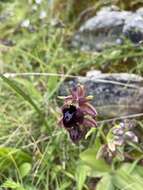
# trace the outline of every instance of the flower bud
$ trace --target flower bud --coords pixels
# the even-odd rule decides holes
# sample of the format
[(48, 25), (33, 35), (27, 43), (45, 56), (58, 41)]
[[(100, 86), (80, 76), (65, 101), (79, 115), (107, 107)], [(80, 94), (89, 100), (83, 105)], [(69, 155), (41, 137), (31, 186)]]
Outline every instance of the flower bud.
[(116, 135), (123, 135), (124, 131), (122, 128), (114, 128), (112, 131), (113, 134)]
[(138, 138), (137, 137), (132, 131), (129, 131), (125, 133), (125, 136), (127, 140), (131, 140), (133, 142), (137, 143), (138, 142)]

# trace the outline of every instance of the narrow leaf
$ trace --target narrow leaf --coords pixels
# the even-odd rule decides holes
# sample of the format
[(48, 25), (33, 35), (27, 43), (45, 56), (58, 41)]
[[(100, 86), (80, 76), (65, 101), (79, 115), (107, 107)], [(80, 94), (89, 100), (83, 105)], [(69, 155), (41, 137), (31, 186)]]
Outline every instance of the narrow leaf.
[(31, 169), (31, 164), (26, 162), (22, 164), (19, 169), (20, 173), (22, 178), (26, 176), (27, 176)]
[(24, 100), (26, 100), (32, 107), (33, 105), (33, 107), (38, 113), (39, 114), (41, 115), (41, 111), (40, 110), (35, 103), (28, 94), (25, 94), (27, 93), (23, 91), (18, 85), (15, 81), (9, 79), (3, 75), (0, 75), (0, 76), (3, 80), (3, 81), (9, 85), (17, 94), (24, 98)]
[(81, 165), (81, 164), (77, 167), (76, 174), (76, 178), (77, 186), (77, 190), (82, 190), (84, 183), (86, 179), (87, 173), (89, 169), (88, 168), (86, 165)]
[(111, 170), (109, 165), (105, 162), (105, 160), (101, 158), (97, 159), (96, 157), (97, 151), (98, 150), (94, 148), (90, 148), (80, 154), (80, 157), (82, 161), (83, 161), (88, 165), (94, 170), (100, 172), (109, 172)]
[(114, 176), (113, 182), (116, 187), (120, 189), (133, 190), (142, 190), (143, 184), (143, 178), (142, 178), (137, 174), (128, 174), (126, 171), (122, 170), (118, 170)]
[(11, 179), (7, 179), (2, 185), (1, 187), (8, 189), (6, 188), (10, 189), (9, 188), (11, 189), (18, 190), (27, 190), (18, 182), (16, 182)]
[(106, 175), (102, 177), (100, 181), (99, 181), (97, 185), (96, 190), (114, 190), (115, 189), (113, 184), (112, 181), (112, 176), (111, 176), (108, 174), (106, 174)]
[(27, 162), (31, 162), (31, 156), (28, 154), (24, 152), (19, 149), (12, 148), (8, 147), (0, 147), (0, 171), (3, 172), (1, 171), (5, 171), (7, 170), (13, 166), (15, 166), (15, 162), (17, 166), (20, 166), (22, 163)]

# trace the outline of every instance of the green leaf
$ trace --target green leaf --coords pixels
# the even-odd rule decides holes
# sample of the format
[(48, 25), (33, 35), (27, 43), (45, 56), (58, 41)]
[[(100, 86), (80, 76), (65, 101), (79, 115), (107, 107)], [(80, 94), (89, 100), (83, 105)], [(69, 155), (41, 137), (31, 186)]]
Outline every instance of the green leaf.
[(31, 98), (37, 101), (43, 100), (41, 99), (43, 98), (40, 92), (35, 86), (36, 84), (31, 80), (26, 80), (22, 78), (16, 78), (15, 81), (18, 82), (18, 83), (26, 88), (28, 94), (30, 94)]
[(98, 178), (100, 178), (107, 174), (107, 172), (103, 172), (97, 171), (91, 169), (91, 170), (88, 174), (89, 177)]
[[(58, 76), (54, 76), (50, 77), (49, 75), (48, 80), (47, 87), (49, 92), (51, 92), (56, 88), (58, 81)], [(55, 68), (51, 67), (50, 70), (51, 73), (56, 73), (57, 72)]]
[(143, 179), (143, 166), (136, 166), (135, 168), (135, 172), (139, 174), (137, 175), (140, 175)]
[(45, 118), (42, 112), (39, 107), (38, 107), (30, 96), (23, 90), (21, 90), (23, 89), (19, 87), (18, 83), (14, 81), (9, 79), (3, 75), (1, 74), (0, 76), (6, 84), (7, 84), (19, 95), (33, 107), (39, 115), (41, 119), (41, 121), (42, 119), (47, 127), (47, 124), (45, 120)]
[(124, 173), (124, 171), (128, 173), (129, 174), (133, 175), (135, 175), (133, 174), (138, 175), (143, 178), (143, 166), (137, 165), (138, 160), (134, 161), (136, 162), (130, 163), (123, 163), (117, 171), (123, 171)]
[(80, 157), (82, 161), (83, 161), (88, 165), (94, 170), (100, 172), (109, 172), (111, 171), (110, 166), (106, 163), (104, 159), (100, 158), (98, 159), (96, 158), (97, 150), (96, 148), (90, 148), (80, 154)]
[(23, 91), (18, 85), (15, 81), (9, 79), (3, 75), (0, 75), (0, 76), (3, 80), (3, 81), (9, 85), (17, 94), (24, 98), (24, 100), (26, 100), (38, 113), (39, 114), (41, 115), (42, 114), (40, 109), (39, 109), (35, 103), (28, 94), (25, 94), (27, 93)]
[(106, 175), (102, 177), (100, 181), (99, 181), (97, 185), (96, 190), (114, 190), (115, 189), (113, 184), (112, 181), (112, 176), (108, 174), (106, 174)]
[(85, 165), (81, 164), (83, 165), (80, 164), (77, 168), (76, 173), (76, 178), (77, 186), (77, 190), (82, 190), (84, 183), (86, 179), (87, 174), (89, 170), (89, 168)]
[(27, 190), (18, 182), (16, 182), (11, 179), (7, 179), (2, 185), (1, 187), (8, 189), (7, 188), (18, 190)]
[(31, 162), (31, 156), (28, 154), (24, 152), (19, 149), (12, 148), (6, 147), (0, 147), (0, 171), (3, 172), (7, 170), (13, 166), (15, 167), (19, 167), (22, 163), (27, 162)]
[(22, 178), (26, 176), (27, 176), (31, 169), (31, 164), (26, 162), (27, 163), (24, 163), (20, 166), (19, 171), (20, 169), (20, 173)]
[(117, 170), (116, 173), (113, 178), (113, 182), (116, 187), (120, 189), (133, 190), (142, 190), (143, 186), (143, 178), (141, 177), (136, 173), (130, 173), (129, 175), (128, 171), (125, 171), (125, 170), (121, 168)]
[(97, 128), (91, 128), (87, 133), (85, 137), (86, 140), (89, 136), (97, 131)]

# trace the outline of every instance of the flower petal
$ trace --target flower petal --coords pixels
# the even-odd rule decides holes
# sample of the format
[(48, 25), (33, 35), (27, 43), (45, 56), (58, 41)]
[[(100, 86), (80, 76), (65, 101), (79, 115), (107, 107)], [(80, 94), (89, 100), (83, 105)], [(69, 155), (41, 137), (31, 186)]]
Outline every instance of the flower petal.
[(75, 144), (77, 142), (82, 138), (83, 134), (79, 127), (77, 126), (75, 127), (74, 127), (69, 130), (68, 131), (71, 139)]
[(97, 125), (95, 120), (91, 118), (84, 118), (83, 125), (89, 127), (96, 127)]
[(92, 105), (88, 103), (84, 103), (83, 105), (80, 105), (81, 110), (86, 113), (92, 116), (96, 116), (97, 114), (96, 110)]
[(79, 98), (80, 97), (84, 97), (85, 95), (85, 90), (84, 86), (79, 84), (77, 88)]
[(77, 108), (76, 114), (74, 115), (76, 115), (76, 119), (79, 124), (82, 124), (84, 119), (84, 114), (80, 108)]
[(87, 96), (84, 98), (88, 101), (92, 100), (93, 98), (93, 96), (91, 95)]
[(110, 140), (108, 144), (108, 148), (113, 152), (115, 152), (116, 148), (116, 146), (113, 140)]
[(113, 134), (116, 135), (123, 135), (124, 134), (124, 130), (121, 128), (113, 128), (112, 131)]
[(70, 90), (73, 100), (77, 100), (78, 98), (78, 96), (77, 87), (75, 87)]
[(64, 98), (64, 103), (68, 103), (68, 102), (73, 100), (72, 95), (70, 95), (65, 97)]
[(85, 96), (85, 91), (84, 86), (79, 84), (77, 87), (72, 88), (71, 93), (71, 94), (73, 98), (74, 99), (79, 100), (80, 98)]
[(119, 139), (114, 141), (114, 143), (115, 145), (120, 146), (124, 144), (124, 139), (123, 138), (119, 138)]
[(126, 136), (127, 140), (131, 140), (133, 142), (137, 143), (138, 141), (138, 137), (135, 135), (136, 134), (131, 131), (127, 131), (125, 134), (125, 138)]

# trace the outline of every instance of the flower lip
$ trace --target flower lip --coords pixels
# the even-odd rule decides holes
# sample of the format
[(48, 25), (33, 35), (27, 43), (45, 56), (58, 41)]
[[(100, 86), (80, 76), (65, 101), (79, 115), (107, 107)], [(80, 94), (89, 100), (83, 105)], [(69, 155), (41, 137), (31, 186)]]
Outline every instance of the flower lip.
[(75, 108), (77, 107), (73, 105), (69, 105), (68, 107), (63, 108), (63, 123), (66, 128), (70, 128), (78, 124), (78, 123), (82, 123), (84, 118), (84, 115), (82, 111), (78, 108)]
[(81, 131), (79, 126), (78, 125), (73, 127), (69, 130), (69, 132), (71, 140), (75, 143), (79, 141), (82, 137), (83, 136), (83, 132)]

